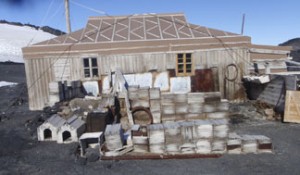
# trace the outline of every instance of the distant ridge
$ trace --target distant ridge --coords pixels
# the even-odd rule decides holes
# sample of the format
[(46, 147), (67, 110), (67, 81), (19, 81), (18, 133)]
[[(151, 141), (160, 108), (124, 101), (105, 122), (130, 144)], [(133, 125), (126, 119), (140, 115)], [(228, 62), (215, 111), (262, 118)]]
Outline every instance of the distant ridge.
[(293, 38), (295, 39), (291, 39), (283, 43), (279, 44), (279, 46), (292, 46), (293, 48), (293, 50), (300, 50), (300, 38)]
[(58, 36), (66, 34), (66, 33), (60, 30), (56, 29), (53, 28), (48, 26), (44, 26), (40, 27), (32, 24), (27, 23), (25, 24), (18, 22), (11, 22), (4, 20), (0, 20), (0, 24), (8, 24), (18, 26), (26, 26), (31, 27), (37, 30), (39, 29), (45, 32)]
[[(300, 38), (293, 38), (295, 39), (291, 39), (283, 43), (279, 44), (279, 46), (292, 46), (293, 50), (291, 52), (291, 56), (293, 57), (293, 61), (300, 62)], [(287, 64), (289, 65), (287, 66), (292, 66), (287, 69), (290, 71), (300, 71), (300, 68), (296, 67), (292, 67), (296, 65)]]

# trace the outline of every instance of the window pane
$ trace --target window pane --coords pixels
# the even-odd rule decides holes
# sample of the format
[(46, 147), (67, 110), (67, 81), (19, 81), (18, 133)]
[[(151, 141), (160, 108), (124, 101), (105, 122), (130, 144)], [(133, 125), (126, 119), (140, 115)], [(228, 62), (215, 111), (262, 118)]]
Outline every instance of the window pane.
[(97, 68), (94, 68), (92, 69), (93, 77), (98, 77), (98, 69)]
[(192, 71), (192, 65), (190, 64), (186, 64), (186, 73), (191, 73)]
[(90, 70), (88, 69), (84, 69), (84, 73), (85, 77), (90, 77)]
[(191, 53), (186, 53), (186, 58), (191, 58)]
[(186, 63), (191, 63), (191, 58), (186, 58)]
[(178, 63), (183, 63), (183, 58), (178, 58)]
[(89, 59), (88, 58), (84, 58), (83, 61), (85, 69), (87, 67), (89, 67)]
[(178, 59), (181, 58), (183, 58), (183, 54), (177, 54)]
[(178, 72), (182, 71), (182, 73), (184, 69), (184, 65), (182, 64), (180, 65), (178, 65)]
[(97, 59), (96, 58), (92, 58), (92, 67), (97, 67)]

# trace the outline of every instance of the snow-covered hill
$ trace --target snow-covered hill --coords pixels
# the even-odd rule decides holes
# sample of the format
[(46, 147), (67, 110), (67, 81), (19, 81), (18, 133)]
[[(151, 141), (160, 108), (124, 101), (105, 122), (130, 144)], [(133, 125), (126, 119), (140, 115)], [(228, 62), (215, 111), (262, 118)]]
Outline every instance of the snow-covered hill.
[(0, 62), (10, 61), (20, 63), (24, 63), (21, 48), (36, 43), (56, 37), (56, 36), (41, 30), (37, 30), (31, 27), (27, 26), (18, 26), (7, 24), (0, 24)]

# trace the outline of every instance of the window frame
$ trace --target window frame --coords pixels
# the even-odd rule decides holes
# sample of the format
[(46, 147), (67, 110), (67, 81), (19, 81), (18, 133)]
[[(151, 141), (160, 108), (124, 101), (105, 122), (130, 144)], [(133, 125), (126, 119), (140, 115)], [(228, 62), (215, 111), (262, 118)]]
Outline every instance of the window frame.
[[(193, 54), (189, 52), (185, 53), (177, 53), (176, 56), (176, 75), (179, 76), (190, 76), (194, 75), (194, 69)], [(181, 56), (180, 58), (179, 56), (182, 55), (182, 60), (181, 62), (180, 60)], [(190, 65), (189, 67), (190, 71), (188, 71), (188, 65)], [(191, 56), (189, 57), (187, 57), (188, 53)], [(190, 60), (188, 63), (187, 60), (188, 59), (190, 58)], [(182, 68), (180, 68), (180, 65), (182, 65)]]
[[(83, 74), (84, 78), (89, 79), (94, 79), (99, 78), (99, 74), (98, 61), (97, 57), (85, 57), (82, 59), (83, 69)], [(85, 64), (86, 62), (84, 61), (88, 60), (87, 65)], [(96, 70), (96, 74), (94, 74), (94, 70)], [(85, 72), (88, 71), (88, 73)], [(95, 63), (94, 61), (95, 59)], [(96, 64), (93, 64), (94, 63)]]

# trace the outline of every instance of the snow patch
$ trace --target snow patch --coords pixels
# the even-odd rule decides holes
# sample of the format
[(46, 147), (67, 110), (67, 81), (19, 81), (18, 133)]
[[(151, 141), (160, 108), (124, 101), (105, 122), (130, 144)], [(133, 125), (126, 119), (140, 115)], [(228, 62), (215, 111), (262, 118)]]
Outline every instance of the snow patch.
[(6, 24), (0, 24), (0, 62), (10, 61), (15, 62), (22, 63), (24, 62), (22, 52), (22, 48), (36, 43), (51, 39), (52, 38), (56, 37), (56, 36), (41, 30), (37, 30), (31, 27), (27, 26), (17, 26)]
[(7, 86), (14, 86), (18, 84), (13, 82), (12, 82), (0, 81), (0, 87)]

